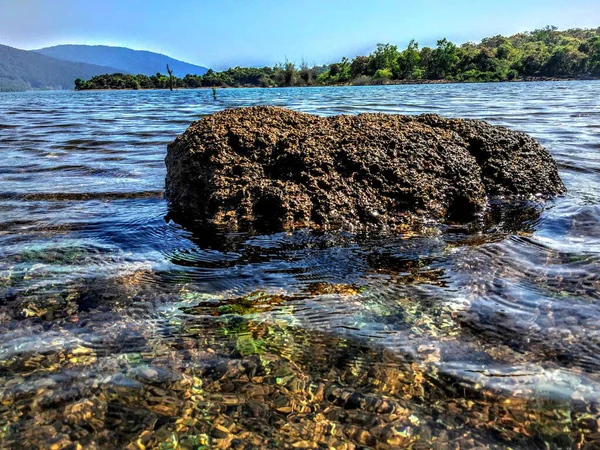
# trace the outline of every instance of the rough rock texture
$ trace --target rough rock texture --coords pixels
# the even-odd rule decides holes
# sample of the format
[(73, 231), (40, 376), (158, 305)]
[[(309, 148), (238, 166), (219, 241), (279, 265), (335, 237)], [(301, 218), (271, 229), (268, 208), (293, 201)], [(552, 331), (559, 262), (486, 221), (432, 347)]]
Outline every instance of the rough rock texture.
[(208, 116), (192, 124), (185, 133), (168, 146), (166, 194), (171, 206), (184, 217), (233, 230), (263, 229), (280, 230), (306, 226), (323, 229), (339, 228), (355, 231), (386, 229), (391, 231), (419, 217), (445, 221), (468, 221), (486, 209), (488, 197), (523, 198), (555, 195), (564, 191), (555, 163), (547, 151), (533, 139), (525, 134), (473, 120), (446, 119), (436, 115), (408, 116), (378, 114), (344, 115), (325, 118), (274, 107), (253, 107), (227, 110)]

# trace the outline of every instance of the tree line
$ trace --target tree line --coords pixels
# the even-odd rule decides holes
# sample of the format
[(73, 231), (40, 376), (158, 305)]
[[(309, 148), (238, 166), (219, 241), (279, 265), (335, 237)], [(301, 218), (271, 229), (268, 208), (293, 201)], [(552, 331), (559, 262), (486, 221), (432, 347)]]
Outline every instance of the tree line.
[[(304, 61), (299, 65), (287, 61), (274, 67), (237, 67), (219, 72), (210, 70), (203, 75), (189, 75), (171, 80), (175, 88), (223, 87), (273, 87), (351, 84), (355, 85), (382, 84), (398, 81), (441, 80), (467, 82), (506, 81), (542, 77), (551, 78), (600, 77), (600, 29), (573, 29), (560, 31), (555, 27), (549, 26), (544, 28), (507, 37), (499, 35), (483, 39), (479, 44), (469, 42), (459, 46), (444, 38), (438, 41), (435, 47), (421, 47), (413, 39), (403, 51), (393, 44), (379, 44), (371, 54), (350, 59), (346, 58), (332, 64), (309, 67)], [(122, 74), (99, 75), (87, 81), (76, 79), (75, 86), (76, 90), (93, 89), (164, 89), (170, 86), (170, 77), (158, 73), (154, 76)]]

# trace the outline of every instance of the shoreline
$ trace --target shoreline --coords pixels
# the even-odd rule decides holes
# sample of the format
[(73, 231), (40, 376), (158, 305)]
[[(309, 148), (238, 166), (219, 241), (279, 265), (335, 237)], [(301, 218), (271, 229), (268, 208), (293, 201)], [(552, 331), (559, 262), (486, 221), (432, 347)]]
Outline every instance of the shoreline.
[[(173, 88), (173, 91), (180, 90), (203, 90), (222, 89), (239, 89), (243, 88), (272, 89), (299, 88), (343, 87), (389, 86), (402, 85), (423, 85), (434, 84), (438, 85), (445, 84), (488, 84), (511, 83), (553, 82), (600, 81), (600, 77), (570, 78), (536, 77), (528, 77), (522, 79), (495, 81), (470, 81), (440, 80), (389, 80), (385, 82), (378, 83), (358, 84), (345, 83), (316, 85), (292, 86), (257, 86), (253, 85), (231, 86), (205, 86), (192, 88), (188, 87)], [(168, 92), (169, 88), (142, 88), (138, 89), (126, 88), (100, 88), (98, 89), (74, 89), (74, 91), (147, 91), (155, 90)]]
[[(345, 83), (316, 85), (292, 86), (257, 86), (253, 85), (231, 86), (222, 86), (214, 87), (216, 89), (240, 89), (244, 88), (269, 89), (302, 88), (343, 87), (389, 86), (401, 85), (456, 84), (488, 84), (511, 83), (553, 82), (599, 81), (600, 77), (564, 78), (540, 77), (529, 77), (521, 79), (497, 81), (465, 81), (443, 80), (390, 80), (380, 83), (358, 84)], [(78, 92), (89, 91), (166, 91), (170, 88), (142, 88), (138, 89), (126, 88), (105, 88), (101, 89), (39, 89), (19, 90), (15, 91), (9, 90), (0, 91), (0, 94), (8, 93), (29, 92), (65, 92), (74, 91)], [(179, 90), (212, 90), (213, 87), (207, 86), (193, 88), (187, 87), (179, 87), (173, 88), (174, 91)]]

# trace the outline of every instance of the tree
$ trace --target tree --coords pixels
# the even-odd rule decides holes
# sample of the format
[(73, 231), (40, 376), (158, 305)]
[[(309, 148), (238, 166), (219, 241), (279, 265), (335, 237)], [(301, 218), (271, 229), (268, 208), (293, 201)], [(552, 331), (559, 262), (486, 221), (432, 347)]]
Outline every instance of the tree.
[(566, 46), (562, 46), (555, 49), (551, 56), (543, 67), (542, 72), (548, 76), (572, 76), (581, 71), (581, 66), (586, 60), (586, 55), (576, 49), (570, 48)]
[(518, 53), (510, 42), (507, 40), (499, 45), (496, 49), (495, 53), (495, 57), (499, 59), (509, 60), (513, 60), (518, 57)]
[(185, 87), (192, 88), (197, 88), (201, 86), (202, 84), (202, 79), (200, 76), (187, 74), (184, 78), (183, 80), (184, 84)]
[(346, 82), (350, 80), (352, 75), (351, 70), (351, 65), (349, 61), (346, 57), (343, 57), (341, 62), (339, 64), (337, 78), (337, 82)]
[(296, 83), (296, 77), (297, 73), (296, 71), (295, 64), (286, 60), (286, 61), (282, 69), (283, 75), (283, 86), (294, 86)]
[(170, 68), (168, 64), (166, 66), (168, 74), (169, 74), (169, 87), (170, 91), (173, 91), (173, 72)]
[(477, 70), (484, 72), (494, 72), (497, 68), (497, 61), (493, 50), (483, 47), (478, 53), (473, 60)]
[(356, 56), (352, 61), (350, 68), (352, 77), (354, 78), (358, 77), (362, 75), (372, 75), (369, 65), (369, 57), (365, 56)]
[(458, 61), (455, 67), (456, 72), (461, 73), (466, 72), (470, 70), (476, 70), (475, 60), (480, 51), (481, 46), (471, 42), (463, 44), (457, 49)]
[(587, 64), (589, 72), (594, 75), (600, 76), (600, 36), (596, 36), (591, 38), (586, 42), (589, 56), (588, 59)]
[(400, 53), (398, 60), (398, 69), (397, 78), (406, 79), (410, 79), (419, 78), (417, 70), (418, 70), (421, 59), (419, 51), (419, 44), (412, 40), (411, 40), (406, 50)]
[(445, 39), (438, 40), (436, 49), (432, 50), (432, 59), (430, 76), (436, 79), (441, 79), (452, 75), (454, 68), (458, 61), (457, 49), (456, 45), (444, 38)]
[(379, 70), (389, 70), (393, 74), (398, 72), (398, 64), (399, 52), (397, 46), (389, 44), (383, 44), (378, 44), (376, 49), (369, 57), (369, 64), (371, 73), (375, 73)]
[(312, 85), (315, 81), (317, 75), (314, 69), (309, 68), (306, 62), (302, 59), (298, 73), (300, 80), (302, 80), (303, 84), (308, 86)]
[(520, 58), (513, 66), (521, 73), (526, 76), (532, 76), (541, 74), (541, 70), (550, 55), (547, 46), (541, 42), (528, 42), (520, 48)]
[(423, 47), (420, 52), (420, 65), (424, 73), (423, 74), (424, 78), (431, 79), (434, 71), (433, 64), (433, 50), (429, 47)]
[(374, 79), (379, 80), (386, 80), (391, 79), (393, 75), (391, 70), (389, 69), (378, 69), (375, 73), (373, 77)]
[(465, 81), (498, 81), (540, 76), (572, 77), (583, 75), (600, 76), (600, 29), (576, 29), (560, 31), (550, 26), (528, 33), (520, 33), (509, 37), (495, 36), (483, 39), (480, 43), (466, 43), (459, 47), (445, 39), (438, 40), (436, 48), (425, 47), (421, 49), (415, 41), (411, 41), (405, 50), (399, 52), (395, 45), (381, 43), (369, 56), (357, 56), (351, 61), (345, 58), (330, 65), (308, 67), (304, 61), (298, 69), (289, 61), (274, 67), (234, 67), (222, 72), (208, 71), (203, 76), (187, 75), (182, 79), (175, 77), (167, 65), (168, 77), (159, 73), (152, 76), (123, 74), (99, 75), (87, 81), (80, 79), (75, 80), (75, 89), (130, 89), (217, 86), (303, 86), (315, 84), (329, 84), (344, 83), (351, 80), (355, 84), (381, 83), (388, 79), (445, 79)]
[(554, 45), (557, 43), (558, 39), (557, 27), (549, 25), (541, 29), (537, 29), (531, 32), (531, 37), (533, 41), (537, 41), (545, 43), (547, 45)]

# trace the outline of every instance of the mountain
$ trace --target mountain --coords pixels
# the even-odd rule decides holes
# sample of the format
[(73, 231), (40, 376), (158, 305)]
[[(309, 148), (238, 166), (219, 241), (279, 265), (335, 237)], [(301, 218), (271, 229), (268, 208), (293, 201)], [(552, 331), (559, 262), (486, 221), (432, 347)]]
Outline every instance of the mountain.
[(37, 53), (18, 49), (0, 44), (0, 91), (19, 91), (33, 89), (74, 89), (74, 80), (78, 78), (87, 79), (100, 74), (119, 72), (118, 69), (83, 63), (64, 61)]
[(171, 58), (165, 55), (146, 51), (133, 50), (128, 48), (97, 45), (93, 46), (85, 45), (59, 45), (54, 47), (43, 48), (35, 51), (41, 54), (62, 60), (87, 63), (104, 66), (116, 67), (121, 72), (136, 74), (154, 75), (158, 72), (165, 73), (167, 63), (176, 77), (183, 77), (187, 74), (203, 75), (208, 69), (204, 67), (191, 64)]

